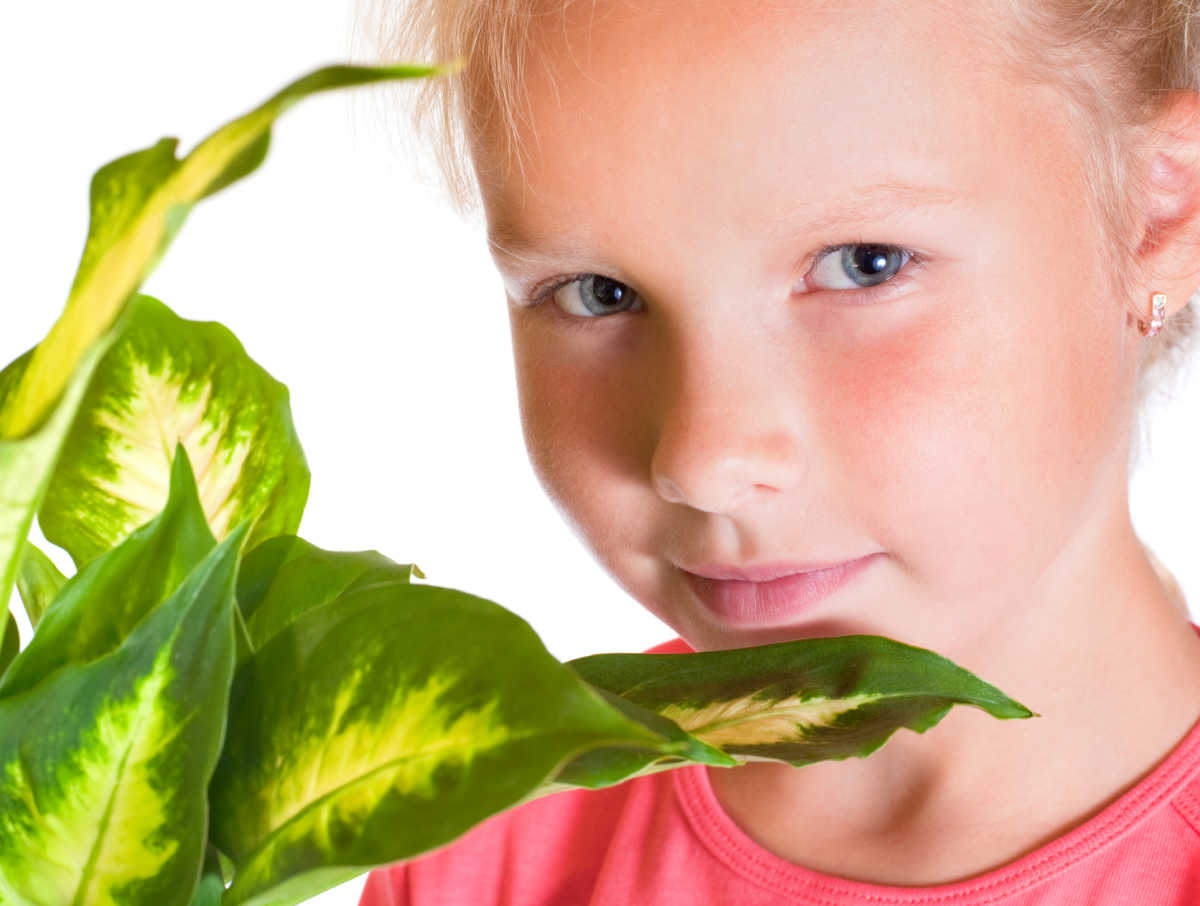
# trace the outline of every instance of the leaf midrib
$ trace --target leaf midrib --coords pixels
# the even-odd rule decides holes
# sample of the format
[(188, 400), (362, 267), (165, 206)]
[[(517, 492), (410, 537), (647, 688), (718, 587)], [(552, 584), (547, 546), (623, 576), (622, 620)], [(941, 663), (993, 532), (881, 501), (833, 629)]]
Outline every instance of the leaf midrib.
[[(862, 702), (854, 708), (841, 712), (848, 713), (861, 707), (881, 700), (898, 698), (921, 699), (932, 699), (957, 704), (972, 706), (990, 713), (988, 706), (1003, 706), (1003, 702), (977, 696), (960, 696), (951, 694), (909, 691), (884, 693), (856, 693), (856, 695), (871, 695), (870, 700)], [(768, 710), (746, 716), (716, 721), (693, 728), (684, 728), (693, 735), (701, 736), (705, 733), (774, 716), (778, 716), (787, 709)], [(830, 703), (847, 700), (827, 698), (822, 700)]]
[[(86, 901), (84, 896), (92, 881), (97, 861), (111, 821), (112, 813), (118, 793), (121, 789), (129, 757), (134, 749), (142, 738), (144, 728), (150, 718), (157, 696), (143, 697), (137, 710), (138, 714), (136, 726), (126, 737), (129, 741), (121, 758), (115, 781), (103, 814), (98, 825), (91, 851), (83, 869), (72, 906), (84, 906)], [(172, 634), (165, 647), (169, 647), (174, 640), (176, 634)]]

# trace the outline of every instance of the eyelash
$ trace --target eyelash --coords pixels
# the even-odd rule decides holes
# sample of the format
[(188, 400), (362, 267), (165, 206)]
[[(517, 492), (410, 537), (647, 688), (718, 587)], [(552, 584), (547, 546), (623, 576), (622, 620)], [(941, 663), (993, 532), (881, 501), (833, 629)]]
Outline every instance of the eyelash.
[[(815, 290), (819, 292), (829, 292), (854, 295), (863, 300), (850, 304), (868, 304), (881, 295), (894, 291), (897, 283), (903, 282), (912, 270), (918, 270), (925, 262), (924, 256), (912, 249), (901, 245), (857, 239), (851, 241), (831, 244), (822, 247), (813, 254), (806, 276), (828, 255), (847, 247), (876, 246), (901, 254), (903, 261), (900, 267), (893, 276), (877, 285), (857, 290), (845, 289)], [(523, 303), (523, 307), (535, 307), (550, 299), (559, 289), (589, 276), (604, 276), (591, 272), (585, 272), (561, 277), (547, 286), (535, 286)], [(588, 329), (592, 322), (606, 320), (614, 315), (581, 316), (568, 313), (556, 304), (551, 303), (554, 316), (562, 318), (570, 326)], [(629, 310), (614, 313), (624, 314)]]

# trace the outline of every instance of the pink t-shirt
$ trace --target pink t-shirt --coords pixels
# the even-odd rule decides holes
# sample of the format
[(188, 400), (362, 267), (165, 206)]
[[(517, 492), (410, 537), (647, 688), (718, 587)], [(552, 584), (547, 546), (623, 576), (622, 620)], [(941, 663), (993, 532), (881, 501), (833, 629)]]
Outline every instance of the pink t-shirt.
[[(1005, 866), (961, 882), (930, 887), (894, 887), (851, 881), (814, 871), (776, 856), (749, 838), (724, 811), (713, 793), (704, 766), (691, 766), (637, 778), (612, 788), (561, 792), (491, 817), (446, 847), (370, 873), (359, 906), (696, 906), (701, 903), (746, 906), (979, 906), (1198, 906), (1200, 902), (1200, 722), (1145, 778), (1094, 817), (1054, 841)], [(679, 639), (652, 651), (690, 651)]]

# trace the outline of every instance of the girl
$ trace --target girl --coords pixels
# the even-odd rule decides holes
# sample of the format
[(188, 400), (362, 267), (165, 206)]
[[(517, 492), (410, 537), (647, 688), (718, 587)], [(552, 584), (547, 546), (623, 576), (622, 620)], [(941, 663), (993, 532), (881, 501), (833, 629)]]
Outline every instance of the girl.
[[(680, 768), (600, 791), (556, 794), (497, 816), (438, 852), (371, 874), (362, 904), (455, 904), (1194, 904), (1200, 901), (1200, 642), (1177, 586), (1135, 535), (1128, 511), (1128, 478), (1145, 391), (1181, 364), (1195, 322), (1188, 302), (1200, 283), (1200, 97), (1192, 32), (1200, 4), (1176, 0), (414, 0), (383, 54), (392, 59), (472, 58), (461, 76), (425, 83), (422, 104), (439, 101), (448, 183), (463, 207), (467, 156), (487, 223), (490, 250), (507, 290), (525, 439), (536, 474), (569, 523), (619, 583), (681, 636), (660, 650), (732, 648), (821, 635), (873, 633), (939, 651), (1042, 714), (1014, 725), (959, 707), (927, 735), (899, 734), (871, 758), (804, 767), (755, 763), (732, 769)], [(815, 570), (785, 595), (767, 579)]]

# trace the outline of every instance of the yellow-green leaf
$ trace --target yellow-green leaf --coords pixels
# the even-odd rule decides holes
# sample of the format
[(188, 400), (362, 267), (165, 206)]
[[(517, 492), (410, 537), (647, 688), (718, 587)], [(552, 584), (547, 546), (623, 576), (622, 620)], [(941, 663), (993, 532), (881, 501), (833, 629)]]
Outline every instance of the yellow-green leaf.
[(42, 617), (66, 582), (66, 578), (44, 552), (27, 541), (17, 577), (17, 587), (28, 617), (32, 625), (36, 628)]
[(238, 668), (231, 700), (228, 739), (211, 786), (213, 842), (237, 864), (225, 905), (295, 903), (372, 866), (412, 856), (452, 840), (483, 819), (522, 801), (571, 756), (595, 747), (627, 745), (669, 754), (685, 747), (626, 717), (549, 654), (525, 621), (490, 601), (452, 589), (408, 583), (408, 568), (395, 567), (396, 581), (377, 580), (348, 590), (330, 603), (305, 611)]
[(292, 82), (258, 107), (218, 129), (182, 159), (175, 159), (176, 138), (165, 138), (149, 148), (116, 159), (95, 172), (91, 188), (91, 217), (86, 245), (63, 311), (43, 341), (0, 373), (0, 600), (8, 600), (33, 515), (40, 506), (63, 439), (95, 366), (120, 333), (122, 317), (131, 298), (160, 259), (195, 203), (252, 172), (264, 159), (275, 119), (299, 100), (313, 93), (392, 79), (451, 74), (464, 68), (464, 58), (446, 64), (377, 66), (324, 66)]
[(205, 792), (221, 743), (234, 661), (233, 596), (237, 557), (247, 526), (240, 527), (191, 572), (174, 594), (143, 621), (116, 651), (86, 665), (68, 664), (25, 693), (0, 701), (0, 902), (25, 906), (114, 906), (133, 903), (187, 906), (198, 881), (204, 852), (206, 820)]
[(151, 147), (115, 159), (96, 172), (91, 185), (91, 222), (80, 264), (63, 313), (35, 353), (9, 405), (0, 414), (0, 437), (18, 438), (35, 428), (57, 400), (86, 351), (110, 328), (125, 305), (161, 257), (194, 204), (254, 171), (266, 156), (274, 120), (300, 100), (315, 93), (387, 80), (454, 73), (463, 67), (461, 60), (444, 65), (326, 66), (298, 78), (257, 107), (216, 130), (182, 159), (176, 159), (177, 138), (164, 138)]
[(248, 520), (254, 523), (248, 545), (297, 528), (309, 490), (310, 474), (291, 419), (288, 390), (252, 360), (233, 334), (219, 323), (184, 320), (154, 298), (139, 294), (130, 305), (128, 326), (97, 367), (63, 447), (38, 519), (46, 538), (69, 552), (79, 567), (109, 550), (164, 508), (168, 495), (172, 461), (177, 443), (183, 445), (193, 465), (204, 515), (215, 538), (224, 538), (232, 526)]
[[(7, 600), (24, 551), (25, 542), (35, 513), (45, 494), (62, 445), (91, 376), (103, 355), (124, 328), (127, 319), (121, 318), (113, 328), (85, 352), (64, 392), (46, 419), (33, 432), (18, 439), (0, 439), (0, 600)], [(0, 414), (4, 411), (32, 357), (32, 349), (14, 361), (0, 373)]]
[(784, 761), (797, 767), (822, 760), (864, 757), (879, 748), (900, 727), (922, 732), (933, 726), (956, 704), (972, 705), (1000, 719), (1025, 718), (1037, 715), (996, 688), (934, 652), (878, 636), (856, 635), (801, 640), (747, 648), (684, 654), (612, 654), (587, 656), (567, 663), (589, 682), (669, 719), (698, 738), (736, 757)]
[(87, 663), (116, 649), (153, 608), (166, 599), (216, 544), (206, 524), (186, 452), (178, 445), (171, 475), (171, 493), (163, 511), (106, 554), (88, 564), (65, 583), (31, 640), (0, 680), (0, 699), (31, 688), (56, 669), (70, 663)]

